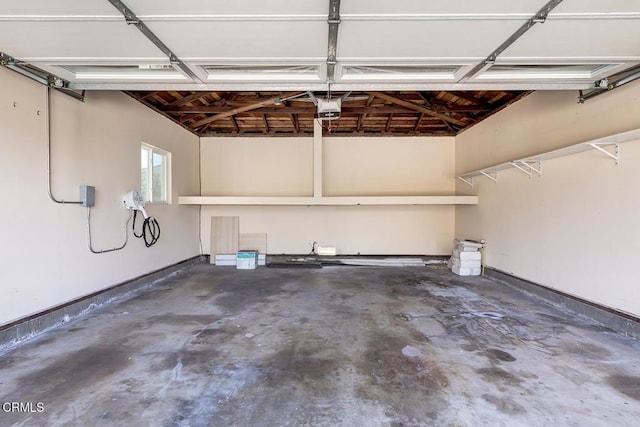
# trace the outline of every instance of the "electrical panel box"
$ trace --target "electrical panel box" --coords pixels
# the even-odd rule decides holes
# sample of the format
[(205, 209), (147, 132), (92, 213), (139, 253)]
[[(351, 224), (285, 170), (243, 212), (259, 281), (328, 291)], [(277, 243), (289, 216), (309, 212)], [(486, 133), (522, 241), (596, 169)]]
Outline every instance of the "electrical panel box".
[(80, 188), (80, 198), (81, 206), (88, 207), (95, 207), (95, 187), (93, 186), (82, 185)]

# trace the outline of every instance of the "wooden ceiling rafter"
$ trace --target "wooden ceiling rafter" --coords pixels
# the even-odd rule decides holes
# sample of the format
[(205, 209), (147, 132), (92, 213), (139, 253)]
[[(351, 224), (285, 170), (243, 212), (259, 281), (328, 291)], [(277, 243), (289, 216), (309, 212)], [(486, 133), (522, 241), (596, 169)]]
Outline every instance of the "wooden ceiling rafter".
[(203, 119), (192, 124), (192, 128), (197, 128), (205, 124), (218, 120), (232, 116), (236, 114), (245, 112), (260, 108), (264, 106), (270, 105), (274, 105), (276, 101), (281, 99), (283, 97), (290, 97), (299, 94), (298, 92), (291, 92), (282, 96), (277, 96), (262, 100), (253, 104), (235, 108), (223, 113), (219, 113), (213, 116)]
[[(344, 97), (340, 117), (332, 122), (331, 130), (325, 129), (328, 134), (344, 136), (353, 135), (387, 136), (455, 135), (529, 93), (527, 92), (490, 91), (467, 92), (449, 91), (419, 92), (415, 91), (373, 92), (333, 93), (334, 97)], [(282, 136), (313, 135), (313, 120), (317, 117), (317, 107), (304, 92), (249, 91), (245, 92), (193, 91), (155, 91), (151, 92), (126, 92), (132, 97), (199, 136)], [(316, 97), (323, 98), (326, 94), (316, 93)]]
[(396, 96), (381, 92), (371, 92), (369, 93), (377, 97), (388, 101), (428, 115), (439, 118), (442, 120), (446, 121), (463, 126), (467, 125), (466, 123), (453, 117), (431, 110), (423, 106)]
[(446, 93), (448, 93), (452, 95), (470, 102), (476, 105), (478, 105), (488, 110), (492, 110), (493, 106), (488, 102), (475, 96), (472, 94), (466, 92), (456, 91), (451, 91)]

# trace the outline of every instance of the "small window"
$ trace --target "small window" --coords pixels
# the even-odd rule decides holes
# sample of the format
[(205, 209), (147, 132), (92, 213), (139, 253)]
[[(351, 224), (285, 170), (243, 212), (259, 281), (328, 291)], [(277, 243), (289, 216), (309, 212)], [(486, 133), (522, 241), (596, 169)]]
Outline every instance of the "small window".
[(153, 146), (143, 143), (141, 146), (141, 190), (146, 202), (155, 203), (170, 203), (170, 153)]

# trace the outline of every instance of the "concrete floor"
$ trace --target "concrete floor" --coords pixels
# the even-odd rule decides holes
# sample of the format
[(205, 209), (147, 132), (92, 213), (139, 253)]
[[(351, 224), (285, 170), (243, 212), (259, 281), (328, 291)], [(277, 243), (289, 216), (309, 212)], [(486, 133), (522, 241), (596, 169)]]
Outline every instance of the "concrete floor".
[(169, 278), (126, 302), (106, 307), (0, 356), (0, 402), (43, 402), (44, 413), (0, 413), (0, 425), (113, 425), (194, 426), (227, 425), (410, 426), (419, 425), (490, 426), (545, 425), (636, 425), (640, 419), (640, 344), (582, 318), (578, 318), (487, 279), (454, 277), (444, 266), (400, 268), (337, 267), (312, 270), (261, 268), (252, 272), (200, 264), (180, 276)]

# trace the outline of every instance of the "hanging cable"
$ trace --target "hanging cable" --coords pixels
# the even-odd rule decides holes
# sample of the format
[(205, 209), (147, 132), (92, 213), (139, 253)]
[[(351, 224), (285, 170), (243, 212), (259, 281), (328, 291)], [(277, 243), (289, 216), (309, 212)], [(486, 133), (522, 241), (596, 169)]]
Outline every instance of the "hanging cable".
[(51, 200), (56, 203), (61, 204), (81, 204), (81, 201), (67, 201), (60, 199), (56, 199), (52, 192), (51, 163), (51, 113), (50, 88), (48, 85), (46, 88), (46, 121), (47, 143), (47, 186), (48, 194)]
[(87, 214), (88, 236), (88, 246), (91, 252), (95, 254), (99, 254), (111, 252), (121, 250), (127, 245), (128, 241), (128, 225), (132, 217), (130, 212), (124, 227), (125, 234), (125, 238), (124, 242), (121, 246), (110, 249), (102, 250), (97, 250), (93, 249), (92, 243), (91, 224), (91, 208), (87, 206)]
[(159, 240), (161, 231), (159, 224), (156, 219), (151, 217), (147, 217), (143, 220), (142, 227), (142, 231), (138, 234), (135, 229), (138, 210), (134, 210), (133, 219), (132, 230), (135, 237), (143, 239), (147, 248), (155, 244)]

